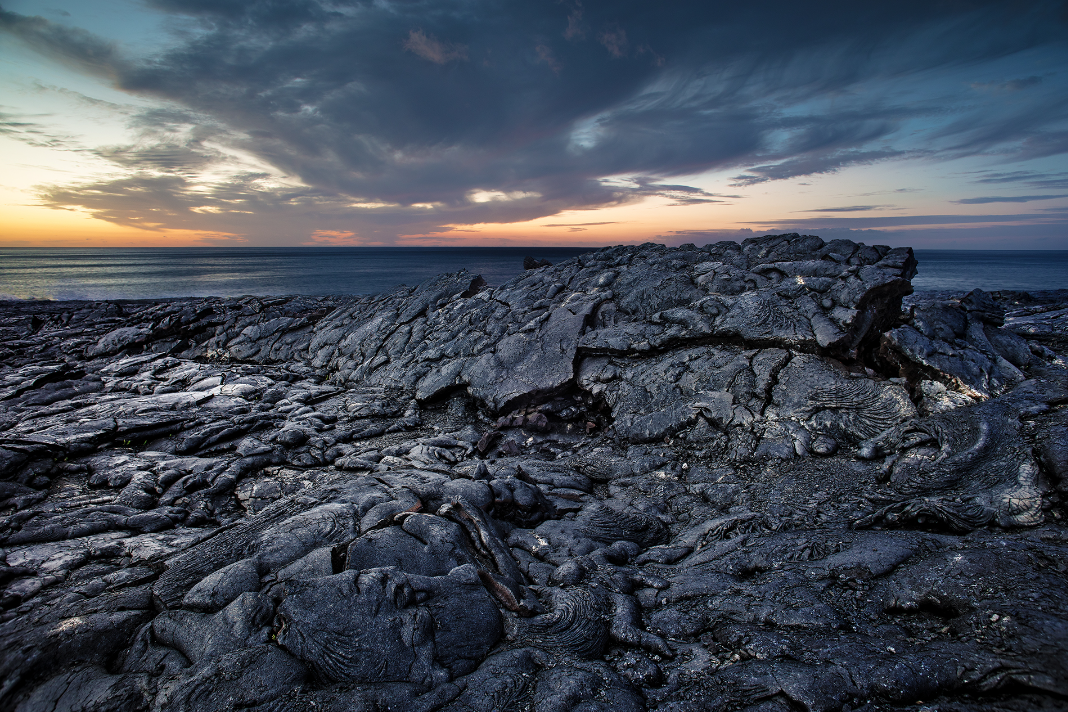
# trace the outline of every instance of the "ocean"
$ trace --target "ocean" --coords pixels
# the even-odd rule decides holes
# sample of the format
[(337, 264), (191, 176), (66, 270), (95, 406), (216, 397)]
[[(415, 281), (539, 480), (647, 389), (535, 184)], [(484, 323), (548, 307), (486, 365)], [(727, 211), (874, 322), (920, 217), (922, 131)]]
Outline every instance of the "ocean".
[(523, 272), (523, 258), (527, 255), (557, 263), (586, 252), (590, 248), (452, 247), (360, 247), (228, 248), (69, 248), (60, 249), (0, 248), (0, 299), (154, 299), (174, 297), (358, 294), (373, 294), (392, 290), (402, 284), (412, 286), (439, 274), (467, 269), (496, 287)]
[[(431, 247), (247, 248), (0, 248), (0, 299), (153, 299), (183, 297), (301, 294), (307, 295), (379, 293), (403, 284), (414, 285), (437, 274), (466, 268), (496, 287), (521, 273), (524, 255), (557, 263), (585, 252), (590, 248), (542, 247)], [(982, 251), (918, 249), (919, 271), (912, 283), (917, 291), (1019, 290), (1030, 291), (1068, 288), (1068, 251)]]

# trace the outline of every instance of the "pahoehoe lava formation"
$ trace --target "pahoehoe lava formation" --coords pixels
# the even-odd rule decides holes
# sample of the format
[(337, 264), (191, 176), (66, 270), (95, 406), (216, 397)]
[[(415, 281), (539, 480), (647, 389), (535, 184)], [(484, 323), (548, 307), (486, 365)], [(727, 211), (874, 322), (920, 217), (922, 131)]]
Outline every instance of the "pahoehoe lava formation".
[(627, 711), (1050, 710), (1068, 707), (1068, 308), (1068, 292), (912, 295), (913, 251), (791, 234), (697, 247), (630, 246), (602, 249), (553, 266), (531, 258), (524, 274), (497, 288), (464, 271), (382, 295), (91, 302), (7, 302), (0, 310), (0, 708), (30, 711), (267, 710)]

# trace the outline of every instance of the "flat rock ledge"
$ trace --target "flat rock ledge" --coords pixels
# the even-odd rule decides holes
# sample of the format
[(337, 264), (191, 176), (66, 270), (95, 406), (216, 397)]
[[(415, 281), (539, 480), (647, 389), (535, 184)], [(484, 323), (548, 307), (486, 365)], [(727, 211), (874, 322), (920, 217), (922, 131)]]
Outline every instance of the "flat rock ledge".
[(381, 295), (88, 302), (6, 302), (0, 306), (0, 708), (24, 711), (263, 710), (631, 711), (1052, 710), (1068, 707), (1068, 292), (912, 294), (913, 251), (791, 234), (697, 247), (632, 246), (603, 249), (553, 266), (531, 257), (526, 272), (497, 288), (465, 271)]

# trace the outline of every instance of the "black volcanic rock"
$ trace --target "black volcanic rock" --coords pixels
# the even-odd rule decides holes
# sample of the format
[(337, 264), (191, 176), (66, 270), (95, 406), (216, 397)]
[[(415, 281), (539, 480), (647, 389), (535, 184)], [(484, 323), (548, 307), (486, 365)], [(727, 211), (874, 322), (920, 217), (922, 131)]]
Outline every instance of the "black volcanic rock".
[(538, 269), (544, 267), (552, 266), (552, 263), (545, 259), (537, 259), (527, 255), (523, 260), (523, 264), (524, 270)]
[(913, 252), (792, 234), (698, 247), (628, 246), (588, 253), (554, 266), (531, 259), (524, 274), (497, 288), (465, 271), (375, 296), (183, 299), (154, 302), (7, 302), (0, 311), (0, 708), (26, 710), (519, 710), (1057, 709), (1068, 696), (1068, 537), (1063, 500), (1068, 490), (1068, 293), (912, 294)]

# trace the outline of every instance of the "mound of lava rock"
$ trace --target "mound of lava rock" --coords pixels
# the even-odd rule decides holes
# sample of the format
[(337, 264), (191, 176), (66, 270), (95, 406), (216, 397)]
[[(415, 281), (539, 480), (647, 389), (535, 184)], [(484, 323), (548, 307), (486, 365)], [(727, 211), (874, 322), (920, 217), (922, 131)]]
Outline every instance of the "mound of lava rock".
[(1068, 699), (1068, 545), (1064, 501), (1068, 485), (1068, 293), (912, 294), (913, 251), (791, 234), (697, 247), (630, 246), (602, 249), (553, 266), (531, 259), (531, 269), (498, 288), (465, 271), (377, 296), (0, 303), (0, 708), (30, 711), (251, 710), (571, 711), (614, 710), (1062, 710)]

